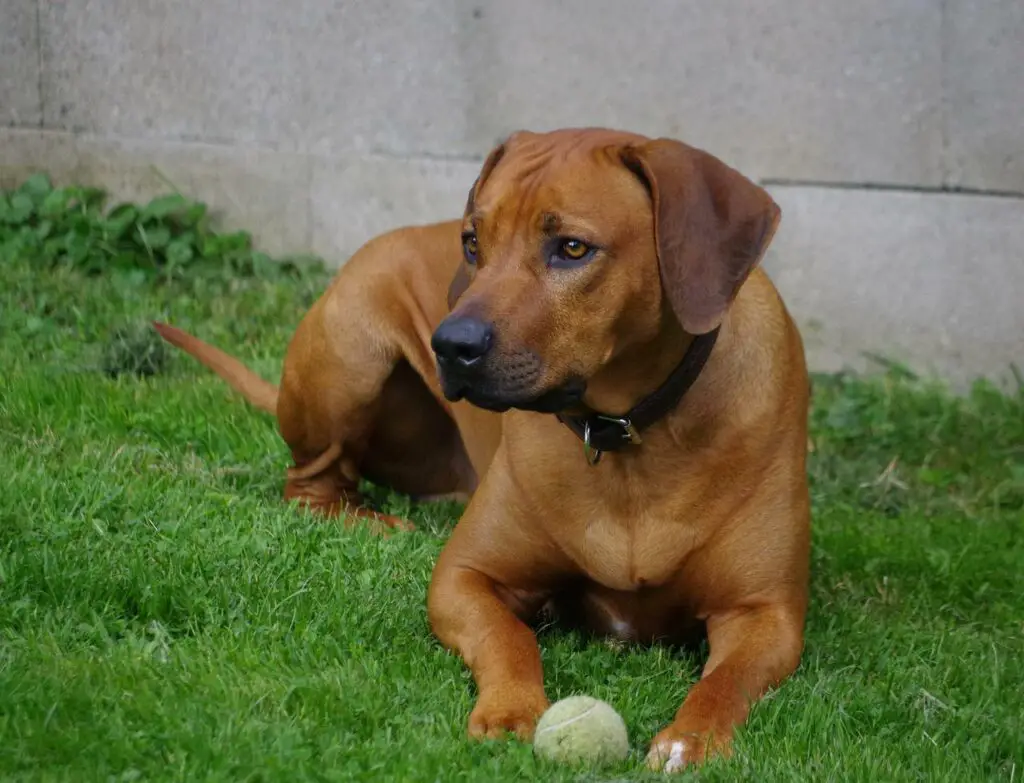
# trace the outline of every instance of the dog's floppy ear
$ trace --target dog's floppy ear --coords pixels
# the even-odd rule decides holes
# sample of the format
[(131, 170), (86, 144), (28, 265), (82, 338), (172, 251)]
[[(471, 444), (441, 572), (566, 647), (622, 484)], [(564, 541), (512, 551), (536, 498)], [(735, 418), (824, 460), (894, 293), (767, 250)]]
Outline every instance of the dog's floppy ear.
[(655, 235), (662, 284), (667, 298), (684, 329), (691, 334), (702, 334), (717, 328), (739, 288), (764, 254), (778, 226), (782, 212), (766, 191), (710, 154), (671, 139), (657, 139), (646, 143), (628, 147), (622, 151), (622, 161), (645, 182), (652, 196)]
[[(494, 148), (489, 154), (485, 160), (480, 173), (470, 188), (464, 214), (468, 216), (473, 211), (476, 194), (486, 178), (493, 170), (505, 152), (505, 143), (503, 142)], [(447, 297), (447, 303), (450, 310), (468, 286), (471, 280), (470, 274), (466, 264), (462, 263), (458, 268), (456, 274), (449, 287)]]

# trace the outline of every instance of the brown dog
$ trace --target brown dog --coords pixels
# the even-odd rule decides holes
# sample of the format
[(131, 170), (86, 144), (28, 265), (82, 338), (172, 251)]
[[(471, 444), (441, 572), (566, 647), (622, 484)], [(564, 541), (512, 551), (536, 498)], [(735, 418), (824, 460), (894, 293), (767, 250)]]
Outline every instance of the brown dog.
[(460, 493), (473, 496), (436, 565), (428, 597), (429, 618), (437, 637), (466, 660), (480, 692), (468, 723), (471, 736), (497, 737), (510, 730), (527, 739), (547, 704), (537, 641), (527, 622), (545, 607), (581, 627), (631, 640), (681, 639), (704, 627), (711, 651), (702, 675), (670, 724), (653, 739), (648, 761), (669, 772), (728, 748), (734, 728), (745, 720), (751, 703), (794, 671), (801, 654), (808, 579), (809, 507), (805, 468), (808, 383), (800, 337), (769, 279), (756, 268), (777, 226), (780, 212), (767, 193), (718, 160), (676, 141), (591, 129), (514, 135), (490, 154), (471, 192), (463, 222), (400, 230), (371, 241), (350, 260), (302, 322), (288, 350), (280, 392), (216, 349), (167, 326), (160, 332), (216, 370), (258, 406), (275, 413), (294, 457), (285, 493), (331, 514), (344, 508), (367, 517), (356, 487), (361, 475), (413, 495)]

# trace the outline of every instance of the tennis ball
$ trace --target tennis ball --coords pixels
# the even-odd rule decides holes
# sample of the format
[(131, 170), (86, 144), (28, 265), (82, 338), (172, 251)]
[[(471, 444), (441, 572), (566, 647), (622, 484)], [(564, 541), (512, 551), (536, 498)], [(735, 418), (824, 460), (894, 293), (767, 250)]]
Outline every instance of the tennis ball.
[(537, 725), (533, 742), (535, 755), (558, 763), (578, 765), (584, 763), (595, 765), (603, 765), (624, 759), (629, 753), (628, 735), (624, 721), (610, 704), (583, 694), (563, 699), (553, 704), (541, 717)]

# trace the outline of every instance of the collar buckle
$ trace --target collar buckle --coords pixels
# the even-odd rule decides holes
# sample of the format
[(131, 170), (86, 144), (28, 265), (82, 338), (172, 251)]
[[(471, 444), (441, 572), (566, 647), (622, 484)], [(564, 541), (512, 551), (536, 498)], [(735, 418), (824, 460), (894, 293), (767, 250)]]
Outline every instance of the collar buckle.
[[(616, 417), (598, 414), (592, 418), (617, 425), (622, 429), (622, 439), (633, 445), (639, 446), (643, 442), (638, 430), (628, 417)], [(583, 424), (583, 447), (585, 458), (590, 466), (598, 465), (604, 451), (593, 446), (591, 442), (591, 419), (587, 418)]]
[(623, 431), (623, 439), (633, 445), (641, 445), (643, 441), (638, 430), (632, 422), (629, 417), (617, 417), (600, 414), (597, 414), (596, 418), (619, 425)]
[(694, 337), (681, 362), (657, 389), (635, 405), (625, 416), (613, 416), (592, 412), (588, 415), (569, 416), (562, 413), (555, 414), (559, 421), (570, 429), (583, 443), (584, 454), (589, 465), (593, 466), (598, 464), (604, 451), (617, 451), (627, 444), (638, 446), (643, 442), (639, 431), (650, 426), (676, 407), (701, 373), (717, 340), (719, 327), (711, 331)]

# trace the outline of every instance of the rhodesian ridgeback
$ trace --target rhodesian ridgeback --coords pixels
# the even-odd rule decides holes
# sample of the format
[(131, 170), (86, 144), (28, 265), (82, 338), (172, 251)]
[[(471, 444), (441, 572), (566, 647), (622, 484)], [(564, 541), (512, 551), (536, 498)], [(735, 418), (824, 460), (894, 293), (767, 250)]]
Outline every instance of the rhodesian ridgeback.
[(530, 736), (548, 703), (532, 619), (547, 611), (572, 626), (637, 642), (688, 640), (694, 631), (706, 633), (710, 657), (673, 720), (653, 739), (647, 759), (652, 767), (670, 772), (729, 749), (735, 728), (746, 720), (751, 704), (793, 672), (801, 657), (809, 571), (809, 501), (805, 466), (809, 385), (800, 336), (772, 283), (758, 266), (781, 217), (768, 193), (713, 156), (676, 141), (599, 129), (573, 129), (541, 134), (517, 132), (491, 152), (471, 190), (463, 220), (398, 230), (370, 241), (354, 255), (303, 319), (287, 351), (280, 389), (257, 377), (234, 358), (172, 327), (157, 325), (162, 334), (219, 373), (256, 406), (275, 414), (293, 456), (284, 494), (323, 512), (395, 527), (405, 523), (366, 508), (357, 486), (362, 477), (414, 496), (463, 495), (469, 500), (436, 565), (428, 593), (429, 624), (440, 641), (463, 657), (479, 688), (468, 731), (473, 737)]

